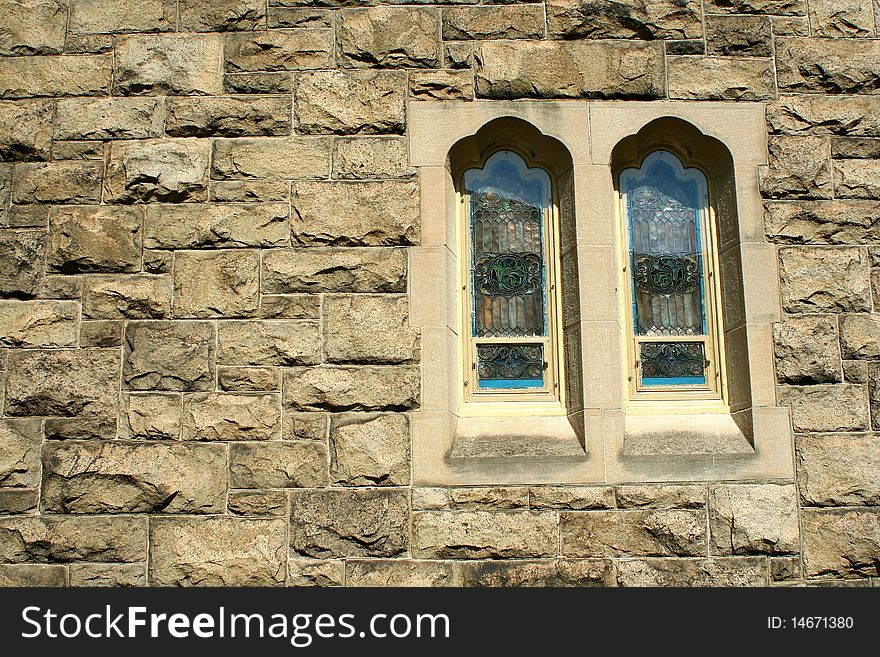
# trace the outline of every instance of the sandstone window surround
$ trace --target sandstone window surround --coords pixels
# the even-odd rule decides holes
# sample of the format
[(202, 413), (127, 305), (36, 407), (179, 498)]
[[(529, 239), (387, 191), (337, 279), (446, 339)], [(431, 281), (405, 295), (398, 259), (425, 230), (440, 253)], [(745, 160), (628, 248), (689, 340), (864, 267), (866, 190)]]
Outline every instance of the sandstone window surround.
[[(768, 163), (763, 105), (756, 103), (629, 102), (611, 101), (480, 101), (469, 102), (429, 101), (412, 102), (408, 109), (411, 163), (420, 171), (422, 243), (410, 250), (411, 323), (422, 331), (422, 407), (412, 415), (414, 483), (457, 485), (791, 479), (793, 475), (792, 441), (788, 408), (777, 406), (772, 353), (771, 324), (780, 320), (776, 247), (765, 241), (757, 172)], [(558, 185), (565, 376), (567, 416), (544, 418), (504, 413), (465, 418), (461, 412), (459, 351), (460, 297), (456, 279), (459, 189), (455, 183), (463, 165), (508, 142), (545, 164)], [(711, 203), (717, 222), (723, 330), (729, 385), (729, 412), (706, 413), (701, 407), (676, 404), (643, 412), (630, 406), (627, 391), (629, 327), (622, 314), (629, 307), (619, 232), (617, 174), (658, 148), (672, 151), (705, 170), (713, 191)]]

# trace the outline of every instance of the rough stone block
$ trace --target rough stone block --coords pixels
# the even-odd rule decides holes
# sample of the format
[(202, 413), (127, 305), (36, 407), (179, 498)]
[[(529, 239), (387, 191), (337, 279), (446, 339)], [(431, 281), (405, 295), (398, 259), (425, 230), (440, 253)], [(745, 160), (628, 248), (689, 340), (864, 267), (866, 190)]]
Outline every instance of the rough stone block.
[(201, 32), (209, 32), (239, 30), (253, 30), (265, 28), (266, 12), (266, 2), (259, 0), (178, 0), (180, 29)]
[(350, 486), (387, 486), (410, 485), (410, 439), (408, 418), (401, 414), (365, 415), (359, 414), (331, 415), (330, 430), (330, 476), (335, 484)]
[(287, 495), (285, 491), (246, 491), (230, 491), (228, 503), (228, 510), (230, 514), (242, 516), (285, 516), (287, 512)]
[(218, 139), (213, 142), (212, 167), (212, 177), (222, 179), (285, 178), (289, 179), (312, 178), (325, 178), (330, 170), (330, 143), (327, 139), (292, 137), (294, 138), (238, 139)]
[(735, 16), (714, 15), (706, 17), (706, 34), (708, 53), (735, 56), (749, 56), (768, 57), (772, 56), (771, 19), (760, 16)]
[(418, 558), (463, 558), (467, 559), (549, 557), (558, 555), (558, 542), (556, 516), (555, 512), (511, 511), (496, 512), (480, 511), (421, 511), (412, 514), (412, 555)]
[(436, 487), (419, 487), (412, 489), (412, 508), (415, 510), (436, 510), (449, 508), (449, 489)]
[(406, 255), (404, 249), (350, 248), (309, 248), (267, 251), (263, 258), (262, 291), (270, 294), (298, 292), (337, 292), (360, 293), (383, 292), (406, 292)]
[(663, 51), (657, 44), (643, 43), (568, 41), (532, 41), (518, 40), (482, 43), (476, 50), (475, 88), (478, 97), (510, 99), (527, 98), (586, 97), (591, 98), (646, 99), (666, 97)]
[(111, 440), (115, 438), (117, 433), (117, 419), (115, 415), (110, 417), (88, 418), (47, 418), (44, 423), (44, 432), (46, 440)]
[(218, 363), (228, 365), (262, 365), (283, 366), (317, 364), (321, 359), (321, 341), (318, 322), (272, 320), (265, 321), (221, 322), (218, 328)]
[(253, 315), (257, 309), (259, 301), (259, 253), (255, 251), (236, 250), (234, 251), (204, 252), (192, 251), (180, 252), (175, 255), (173, 313), (175, 317), (236, 317)]
[(6, 297), (29, 298), (37, 294), (42, 282), (45, 257), (45, 233), (34, 231), (1, 231), (0, 236), (0, 296)]
[(119, 38), (116, 43), (113, 82), (115, 95), (220, 95), (223, 89), (222, 72), (222, 40), (220, 35), (180, 34), (162, 35), (141, 35)]
[(66, 441), (47, 443), (43, 449), (43, 487), (42, 502), (45, 510), (61, 513), (154, 513), (215, 514), (224, 512), (226, 500), (226, 456), (224, 446), (150, 442), (108, 441)]
[(404, 363), (418, 360), (420, 347), (419, 331), (409, 326), (409, 302), (405, 296), (371, 296), (355, 295), (327, 297), (324, 302), (324, 351), (328, 362), (387, 363)]
[(415, 100), (472, 100), (474, 96), (473, 76), (470, 71), (459, 71), (455, 70), (447, 71), (436, 70), (438, 71), (413, 71), (409, 77), (409, 90), (411, 98)]
[(874, 22), (870, 1), (856, 0), (809, 0), (809, 19), (813, 37), (869, 37), (874, 35)]
[(793, 316), (773, 327), (775, 356), (777, 379), (780, 383), (802, 384), (840, 382), (842, 369), (836, 317), (828, 315)]
[(286, 295), (266, 295), (261, 295), (258, 317), (266, 319), (320, 319), (320, 297), (313, 295), (298, 294)]
[(321, 71), (297, 74), (294, 85), (296, 126), (299, 132), (306, 134), (364, 134), (403, 133), (405, 128), (406, 74), (402, 71)]
[(340, 61), (345, 66), (360, 67), (403, 67), (410, 68), (439, 66), (440, 54), (440, 20), (438, 8), (429, 8), (376, 7), (363, 9), (343, 9), (338, 15), (336, 32)]
[(351, 560), (346, 562), (346, 585), (357, 587), (440, 587), (453, 585), (454, 567), (451, 562), (396, 560)]
[(871, 416), (871, 428), (876, 431), (880, 430), (880, 366), (876, 365), (872, 363), (868, 369), (868, 376), (869, 404)]
[(253, 392), (281, 390), (281, 372), (278, 368), (270, 367), (219, 367), (218, 372), (218, 389), (230, 392)]
[(850, 359), (880, 359), (880, 316), (863, 314), (843, 315), (841, 321), (841, 346), (843, 358)]
[(856, 578), (878, 575), (877, 556), (880, 551), (880, 516), (875, 509), (863, 510), (834, 510), (804, 509), (802, 513), (804, 574), (808, 577)]
[(71, 6), (68, 27), (69, 32), (80, 34), (103, 33), (150, 32), (174, 31), (176, 19), (176, 2), (172, 0), (71, 0)]
[(12, 351), (9, 356), (6, 389), (5, 411), (8, 416), (102, 416), (115, 415), (117, 410), (119, 365), (117, 349), (65, 349), (41, 351)]
[(621, 511), (564, 512), (560, 515), (561, 549), (563, 555), (578, 557), (664, 556), (699, 556), (706, 554), (706, 515), (704, 510), (633, 510)]
[(67, 585), (67, 568), (61, 565), (16, 564), (0, 564), (0, 587), (62, 587)]
[(795, 444), (796, 448), (798, 483), (802, 504), (809, 506), (880, 506), (880, 437), (872, 434), (818, 434), (797, 436)]
[(287, 72), (254, 72), (256, 73), (228, 74), (224, 75), (224, 91), (228, 93), (245, 94), (287, 94), (292, 92), (292, 82), (291, 75)]
[(68, 274), (87, 272), (131, 272), (141, 270), (143, 210), (136, 208), (97, 206), (52, 207), (49, 212), (49, 234), (47, 264), (50, 271)]
[(407, 142), (400, 138), (368, 137), (355, 137), (335, 140), (333, 154), (333, 177), (337, 179), (353, 179), (402, 178), (414, 176), (415, 172), (408, 164)]
[(381, 181), (377, 182), (298, 182), (293, 184), (291, 201), (293, 212), (291, 219), (292, 239), (298, 245), (369, 246), (410, 245), (418, 243), (420, 235), (419, 188), (415, 181)]
[(104, 55), (84, 56), (63, 55), (55, 57), (13, 57), (0, 59), (0, 98), (54, 97), (75, 96), (94, 96), (105, 95), (109, 92), (111, 76), (111, 61), (109, 56)]
[(52, 101), (0, 101), (0, 161), (49, 160), (52, 135), (53, 105)]
[(564, 486), (544, 487), (529, 487), (529, 504), (532, 508), (543, 509), (565, 509), (578, 510), (614, 508), (615, 504), (613, 488), (601, 486)]
[(166, 103), (166, 132), (171, 137), (195, 137), (224, 136), (228, 137), (285, 135), (291, 133), (291, 106), (289, 98), (276, 97), (213, 98), (191, 97), (193, 98), (169, 98)]
[(195, 391), (212, 389), (214, 382), (215, 335), (214, 326), (209, 322), (148, 321), (127, 323), (123, 370), (123, 381), (126, 388), (134, 390), (172, 390)]
[(146, 518), (76, 517), (43, 516), (39, 517), (22, 517), (0, 520), (0, 561), (17, 563), (26, 562), (69, 562), (74, 561), (119, 562), (127, 563), (144, 561), (146, 556), (147, 522)]
[(865, 137), (835, 137), (831, 139), (831, 148), (832, 158), (875, 159), (880, 158), (880, 139)]
[(3, 28), (0, 32), (0, 55), (44, 55), (61, 53), (64, 49), (67, 20), (67, 2), (63, 0), (1, 0), (0, 5), (0, 16), (3, 16)]
[(386, 410), (401, 411), (418, 407), (420, 380), (419, 368), (410, 366), (362, 366), (358, 367), (298, 367), (285, 370), (283, 377), (283, 400), (285, 405), (295, 410), (374, 411)]
[(231, 72), (300, 70), (334, 68), (333, 31), (325, 29), (297, 29), (295, 30), (274, 30), (266, 32), (230, 34), (225, 39), (225, 59), (226, 69)]
[(799, 534), (797, 492), (794, 485), (735, 484), (711, 487), (709, 494), (709, 518), (712, 553), (722, 555), (761, 554), (776, 554), (795, 553), (799, 551)]
[(764, 196), (770, 198), (831, 198), (832, 192), (829, 149), (827, 139), (816, 137), (778, 136), (769, 138), (769, 166), (760, 176), (761, 189)]
[(834, 248), (780, 248), (780, 272), (783, 310), (792, 313), (833, 312), (869, 312), (871, 308), (871, 296), (867, 258), (863, 249), (854, 247)]
[(210, 191), (210, 200), (216, 202), (243, 203), (261, 203), (275, 201), (289, 201), (289, 186), (285, 180), (270, 180), (268, 181), (212, 181)]
[(169, 276), (130, 275), (128, 276), (94, 277), (87, 280), (83, 292), (82, 312), (85, 318), (117, 319), (162, 319), (170, 316), (171, 312), (172, 282)]
[(290, 559), (288, 563), (288, 571), (287, 586), (296, 587), (340, 587), (344, 585), (345, 579), (345, 561), (338, 560)]
[(613, 3), (590, 0), (550, 0), (547, 4), (547, 18), (550, 37), (571, 39), (584, 38), (598, 39), (607, 38), (648, 39), (694, 39), (703, 37), (700, 3), (695, 0), (623, 0)]
[(601, 559), (579, 560), (521, 561), (504, 562), (492, 561), (468, 562), (460, 564), (459, 569), (462, 586), (495, 587), (601, 587), (616, 586), (615, 570), (612, 561)]
[(77, 346), (79, 334), (79, 304), (73, 301), (13, 301), (1, 300), (0, 305), (0, 347), (39, 348), (70, 347)]
[(206, 140), (190, 139), (115, 142), (110, 145), (105, 182), (105, 200), (112, 203), (181, 202), (199, 202), (207, 199), (208, 170), (210, 143)]
[(707, 0), (706, 5), (706, 13), (762, 14), (783, 15), (802, 15), (806, 14), (805, 0)]
[(539, 39), (544, 37), (544, 8), (539, 5), (504, 5), (500, 6), (458, 7), (444, 8), (442, 15), (442, 39), (447, 40), (490, 39)]
[(667, 70), (669, 90), (669, 97), (675, 99), (722, 100), (752, 101), (770, 99), (775, 96), (775, 89), (772, 65), (769, 60), (724, 58), (720, 57), (668, 57), (667, 62)]
[(284, 440), (306, 440), (325, 441), (328, 436), (328, 427), (330, 414), (322, 413), (293, 411), (288, 408), (283, 408)]
[(780, 404), (787, 404), (791, 406), (792, 422), (795, 432), (831, 432), (864, 430), (868, 428), (868, 404), (865, 386), (850, 384), (833, 384), (829, 385), (797, 387), (779, 386), (777, 396)]
[(230, 482), (233, 487), (240, 488), (316, 488), (328, 486), (328, 459), (326, 444), (309, 441), (297, 441), (296, 442), (244, 443), (230, 445)]
[(409, 514), (408, 491), (399, 489), (381, 490), (291, 490), (290, 547), (293, 554), (313, 557), (394, 556), (408, 550)]
[(103, 160), (104, 150), (104, 146), (102, 142), (93, 140), (87, 141), (77, 141), (57, 141), (54, 143), (53, 154), (55, 160)]
[(241, 395), (226, 393), (197, 393), (184, 396), (181, 426), (182, 431), (181, 436), (182, 440), (195, 441), (199, 440), (208, 441), (267, 440), (279, 439), (281, 435), (281, 414), (279, 394), (249, 394)]
[(284, 246), (289, 244), (289, 229), (288, 225), (289, 209), (287, 203), (252, 203), (246, 204), (168, 205), (151, 205), (147, 208), (144, 233), (145, 248), (166, 249), (183, 249)]
[(130, 394), (125, 397), (124, 415), (120, 423), (126, 425), (128, 438), (137, 439), (160, 440), (176, 440), (180, 438), (180, 431), (182, 408), (181, 396), (174, 394), (149, 393), (145, 394)]
[(77, 587), (141, 587), (146, 586), (146, 566), (142, 564), (71, 564), (69, 568), (70, 585)]
[(621, 508), (649, 508), (664, 509), (687, 508), (702, 508), (706, 506), (707, 491), (704, 486), (696, 485), (628, 485), (616, 487), (615, 492), (617, 506)]
[(498, 486), (500, 487), (478, 487), (452, 488), (448, 489), (449, 507), (455, 509), (476, 509), (491, 510), (529, 508), (529, 488), (522, 487)]
[(28, 514), (36, 512), (38, 503), (38, 490), (34, 489), (12, 488), (0, 488), (0, 514), (7, 515), (24, 514)]
[(824, 134), (880, 136), (880, 98), (864, 96), (805, 95), (781, 95), (778, 100), (767, 105), (767, 119), (771, 132), (790, 134)]
[(619, 586), (634, 587), (651, 587), (666, 586), (689, 587), (717, 587), (721, 586), (754, 587), (768, 586), (769, 572), (766, 558), (746, 557), (742, 558), (681, 559), (636, 559), (617, 562), (617, 578)]
[(56, 161), (27, 163), (20, 164), (15, 167), (13, 174), (12, 201), (18, 204), (41, 203), (54, 203), (58, 204), (73, 203), (99, 203), (101, 199), (101, 182), (104, 165), (100, 162)]
[(7, 488), (37, 487), (40, 482), (40, 454), (41, 440), (40, 421), (29, 419), (2, 419), (0, 423), (0, 487)]
[(770, 241), (787, 244), (860, 244), (880, 241), (880, 203), (871, 201), (822, 201), (801, 203), (781, 202), (769, 202), (765, 204), (765, 231)]
[(284, 584), (286, 573), (285, 521), (278, 519), (205, 518), (162, 518), (152, 521), (150, 529), (150, 583), (155, 586), (275, 586)]
[(834, 191), (836, 197), (843, 198), (880, 199), (880, 160), (861, 159), (859, 160), (837, 160), (833, 161), (834, 173)]
[(269, 28), (332, 28), (334, 12), (330, 9), (303, 7), (293, 7), (269, 6), (268, 24)]
[(776, 55), (777, 79), (780, 90), (803, 92), (823, 92), (835, 94), (880, 93), (880, 69), (875, 65), (880, 57), (880, 42), (872, 40), (854, 41), (846, 39), (785, 38), (776, 40)]
[(157, 99), (147, 98), (106, 98), (78, 99), (63, 99), (58, 101), (54, 135), (56, 139), (75, 140), (99, 140), (153, 138), (162, 136), (162, 119), (160, 103)]

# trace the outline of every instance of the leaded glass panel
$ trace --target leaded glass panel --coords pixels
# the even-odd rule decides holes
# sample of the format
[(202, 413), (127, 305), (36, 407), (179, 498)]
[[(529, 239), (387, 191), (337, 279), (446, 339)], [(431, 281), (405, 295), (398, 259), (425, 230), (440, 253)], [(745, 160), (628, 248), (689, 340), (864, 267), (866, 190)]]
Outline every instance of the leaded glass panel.
[(477, 366), (479, 387), (484, 389), (501, 388), (539, 388), (544, 386), (544, 361), (542, 344), (480, 344), (477, 348)]
[(640, 347), (640, 360), (642, 385), (704, 384), (706, 380), (705, 373), (705, 350), (703, 342), (641, 342)]

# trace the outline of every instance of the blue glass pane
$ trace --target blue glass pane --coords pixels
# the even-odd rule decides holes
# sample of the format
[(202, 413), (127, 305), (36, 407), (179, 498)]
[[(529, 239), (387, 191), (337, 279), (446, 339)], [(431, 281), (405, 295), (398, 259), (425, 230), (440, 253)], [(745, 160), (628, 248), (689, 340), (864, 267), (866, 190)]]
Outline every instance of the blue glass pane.
[(703, 342), (641, 342), (639, 346), (639, 360), (642, 385), (661, 385), (706, 384), (705, 371), (706, 363)]
[(477, 379), (480, 388), (531, 388), (544, 386), (543, 344), (508, 344), (481, 344), (477, 346)]
[(482, 389), (511, 389), (534, 388), (543, 388), (544, 384), (543, 379), (529, 379), (515, 380), (495, 379), (479, 380), (479, 387)]
[(673, 385), (677, 386), (682, 385), (703, 385), (707, 382), (705, 376), (700, 376), (696, 377), (674, 377), (666, 378), (658, 377), (654, 378), (650, 377), (642, 378), (642, 384), (645, 386), (669, 386)]

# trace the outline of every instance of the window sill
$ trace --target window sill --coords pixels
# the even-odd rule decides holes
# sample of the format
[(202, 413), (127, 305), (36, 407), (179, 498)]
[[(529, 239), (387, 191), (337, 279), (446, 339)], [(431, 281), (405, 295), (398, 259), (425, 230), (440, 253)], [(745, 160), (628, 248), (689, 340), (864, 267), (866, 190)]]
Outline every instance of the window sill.
[(754, 454), (754, 447), (730, 415), (714, 413), (716, 414), (701, 414), (627, 415), (625, 420), (623, 457), (682, 455), (704, 456), (712, 455)]
[(457, 459), (512, 457), (546, 457), (585, 456), (584, 446), (566, 416), (546, 416), (514, 417), (510, 416), (462, 417), (458, 419), (449, 459)]

